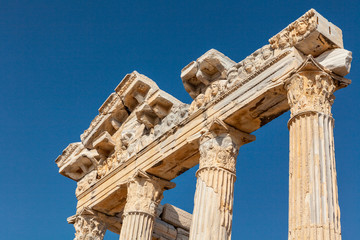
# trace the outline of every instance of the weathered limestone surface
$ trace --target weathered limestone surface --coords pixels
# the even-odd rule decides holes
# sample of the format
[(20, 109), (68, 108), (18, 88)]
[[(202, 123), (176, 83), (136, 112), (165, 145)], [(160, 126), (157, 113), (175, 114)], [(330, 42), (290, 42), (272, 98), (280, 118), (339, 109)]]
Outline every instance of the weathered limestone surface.
[(255, 140), (254, 136), (244, 133), (235, 130), (221, 122), (218, 121), (213, 123), (208, 131), (204, 134), (200, 140), (200, 162), (199, 169), (196, 174), (198, 179), (195, 193), (193, 219), (190, 232), (190, 239), (231, 239), (232, 218), (233, 204), (234, 184), (236, 176), (236, 159), (239, 147), (244, 144)]
[[(190, 226), (191, 222), (191, 214), (170, 204), (165, 204), (165, 208), (163, 205), (160, 205), (156, 208), (154, 225), (152, 235), (152, 240), (175, 240), (179, 239), (186, 240), (189, 238), (189, 230), (178, 227), (179, 225)], [(73, 224), (76, 230), (76, 234), (83, 237), (88, 236), (84, 233), (92, 232), (88, 229), (90, 225), (94, 228), (94, 233), (96, 233), (99, 227), (105, 227), (106, 231), (106, 229), (118, 234), (121, 232), (123, 221), (123, 215), (119, 214), (116, 216), (109, 216), (97, 211), (88, 209), (84, 209), (84, 210), (76, 215), (72, 216), (68, 218), (68, 223)], [(91, 225), (80, 224), (79, 223), (75, 224), (78, 218), (81, 219), (85, 218), (88, 222), (92, 221)], [(101, 231), (100, 240), (105, 235), (105, 231)], [(182, 216), (177, 220), (175, 216), (176, 215)], [(166, 213), (162, 211), (166, 208), (167, 209)], [(177, 223), (173, 226), (172, 222)]]
[[(124, 78), (99, 109), (99, 113), (80, 137), (82, 142), (71, 143), (55, 161), (61, 174), (77, 182), (76, 196), (78, 200), (76, 215), (68, 221), (75, 224), (77, 238), (85, 236), (101, 239), (106, 229), (120, 234), (122, 239), (231, 239), (233, 200), (233, 186), (236, 176), (236, 158), (240, 146), (256, 139), (250, 134), (290, 109), (291, 117), (289, 124), (290, 136), (289, 239), (341, 239), (339, 206), (337, 198), (337, 191), (331, 109), (334, 91), (351, 84), (344, 76), (350, 72), (352, 53), (344, 49), (341, 30), (312, 9), (269, 40), (269, 44), (260, 48), (240, 62), (235, 62), (213, 48), (189, 64), (181, 72), (182, 83), (193, 100), (190, 104), (183, 103), (158, 87), (154, 81), (135, 71)], [(200, 163), (200, 167), (197, 173), (197, 185), (193, 217), (170, 205), (165, 205), (162, 210), (159, 206), (163, 191), (172, 187), (169, 181)]]
[(320, 240), (341, 239), (340, 212), (338, 197), (333, 132), (333, 127), (334, 123), (331, 112), (331, 106), (334, 100), (333, 94), (338, 84), (325, 70), (318, 66), (314, 60), (310, 57), (289, 80), (287, 85), (289, 105), (291, 106), (291, 118), (289, 122), (290, 138), (290, 163), (289, 186), (289, 239), (315, 239)]
[(317, 61), (323, 66), (334, 73), (340, 75), (338, 76), (343, 76), (347, 75), (350, 71), (352, 58), (352, 54), (351, 52), (344, 49), (334, 49), (325, 52), (316, 58)]
[(165, 204), (163, 210), (161, 217), (163, 220), (171, 224), (176, 227), (184, 229), (188, 231), (190, 230), (191, 223), (192, 219), (192, 215), (189, 213), (172, 205), (168, 204)]
[(123, 220), (123, 225), (120, 234), (120, 240), (136, 239), (147, 240), (151, 239), (153, 231), (154, 220), (156, 215), (156, 210), (163, 196), (162, 193), (165, 189), (169, 189), (174, 188), (175, 184), (151, 176), (139, 170), (128, 183), (128, 187), (127, 202), (124, 209)]
[(90, 210), (86, 209), (79, 214), (68, 219), (68, 222), (75, 225), (74, 226), (76, 231), (74, 240), (82, 240), (87, 239), (102, 240), (105, 234), (107, 227), (106, 223), (104, 223), (98, 213)]

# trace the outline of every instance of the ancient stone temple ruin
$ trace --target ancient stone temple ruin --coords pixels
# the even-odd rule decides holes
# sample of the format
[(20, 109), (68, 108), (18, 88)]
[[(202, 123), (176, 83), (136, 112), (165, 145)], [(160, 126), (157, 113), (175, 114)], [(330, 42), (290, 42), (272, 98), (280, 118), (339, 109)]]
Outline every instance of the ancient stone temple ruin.
[[(351, 81), (343, 77), (349, 73), (352, 53), (344, 49), (341, 30), (312, 9), (269, 40), (269, 44), (262, 47), (240, 62), (235, 62), (213, 48), (182, 69), (181, 78), (185, 89), (193, 99), (191, 104), (184, 103), (159, 88), (154, 81), (134, 71), (123, 79), (99, 109), (99, 113), (80, 137), (82, 141), (69, 144), (56, 160), (61, 174), (77, 182), (76, 195), (78, 201), (76, 212), (67, 221), (75, 226), (75, 239), (102, 239), (107, 230), (118, 233), (121, 240), (179, 239), (214, 240), (231, 239), (232, 221), (234, 186), (236, 178), (236, 160), (242, 145), (256, 140), (253, 132), (290, 109), (291, 115), (288, 124), (290, 139), (289, 172), (289, 219), (288, 240), (312, 239), (341, 240), (340, 212), (337, 186), (333, 132), (334, 122), (331, 112), (335, 91), (349, 85)], [(193, 214), (188, 213), (170, 204), (160, 204), (164, 191), (176, 187), (171, 180), (198, 164), (199, 168), (196, 173), (197, 180)]]

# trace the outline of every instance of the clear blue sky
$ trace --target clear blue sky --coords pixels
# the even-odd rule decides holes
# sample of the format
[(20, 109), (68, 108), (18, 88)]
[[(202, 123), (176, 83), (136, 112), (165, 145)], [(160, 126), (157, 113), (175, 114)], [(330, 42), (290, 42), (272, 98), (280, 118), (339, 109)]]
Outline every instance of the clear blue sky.
[[(311, 8), (315, 8), (320, 13), (343, 30), (345, 47), (353, 52), (354, 58), (352, 70), (348, 77), (354, 81), (349, 87), (337, 92), (333, 112), (335, 120), (335, 140), (343, 239), (359, 239), (358, 233), (360, 226), (360, 163), (359, 98), (360, 94), (359, 71), (360, 5), (358, 1), (273, 1), (92, 1), (56, 0), (50, 1), (0, 0), (0, 137), (1, 168), (0, 173), (0, 239), (58, 240), (73, 239), (74, 233), (73, 225), (67, 225), (66, 218), (74, 214), (76, 205), (75, 192), (76, 183), (60, 175), (54, 160), (70, 142), (79, 141), (79, 136), (88, 126), (97, 113), (98, 108), (113, 90), (125, 74), (135, 70), (150, 77), (164, 90), (186, 103), (190, 103), (190, 98), (182, 86), (180, 72), (183, 67), (211, 48), (217, 49), (236, 61), (240, 61), (259, 47), (267, 44), (267, 40)], [(287, 239), (288, 191), (288, 137), (287, 122), (290, 113), (285, 114), (254, 133), (258, 137), (255, 142), (242, 147), (238, 158), (233, 227), (233, 239), (257, 240), (264, 239)], [(192, 213), (196, 167), (175, 180), (178, 186), (165, 194), (164, 203), (171, 203)], [(116, 235), (108, 232), (105, 239), (118, 239)]]

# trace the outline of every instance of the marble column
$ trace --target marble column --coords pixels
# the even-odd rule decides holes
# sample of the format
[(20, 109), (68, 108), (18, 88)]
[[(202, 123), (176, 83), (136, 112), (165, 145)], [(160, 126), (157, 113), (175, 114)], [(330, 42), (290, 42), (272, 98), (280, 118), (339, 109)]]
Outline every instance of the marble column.
[(254, 140), (254, 136), (246, 134), (237, 134), (226, 132), (209, 131), (200, 138), (200, 156), (199, 169), (196, 174), (197, 178), (196, 190), (194, 200), (194, 206), (192, 224), (190, 230), (190, 240), (226, 240), (231, 239), (233, 204), (234, 188), (234, 184), (236, 177), (235, 165), (239, 147), (243, 144)]
[(155, 212), (158, 205), (163, 197), (163, 191), (167, 189), (173, 188), (175, 184), (155, 177), (139, 170), (130, 180), (128, 183), (127, 201), (124, 209), (123, 219), (123, 223), (120, 234), (120, 240), (128, 240), (132, 239), (141, 240), (151, 240), (155, 217)]
[(331, 106), (334, 99), (335, 83), (331, 76), (323, 71), (311, 70), (313, 71), (301, 71), (293, 75), (286, 86), (291, 113), (291, 118), (288, 123), (290, 134), (289, 185), (289, 227), (288, 240), (341, 240), (340, 211), (338, 199), (333, 132), (334, 122), (331, 112)]
[(85, 240), (89, 239), (96, 240), (101, 240), (103, 239), (106, 232), (107, 227), (106, 225), (96, 213), (90, 210), (86, 210), (81, 213), (70, 218), (73, 218), (69, 220), (68, 219), (69, 223), (73, 223), (76, 231), (74, 240)]

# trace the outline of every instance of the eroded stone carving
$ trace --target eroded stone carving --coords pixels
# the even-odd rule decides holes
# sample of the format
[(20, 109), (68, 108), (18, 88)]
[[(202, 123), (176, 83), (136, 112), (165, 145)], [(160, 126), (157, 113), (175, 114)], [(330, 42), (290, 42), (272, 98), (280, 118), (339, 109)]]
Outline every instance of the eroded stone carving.
[(95, 170), (89, 173), (83, 178), (79, 181), (77, 182), (77, 186), (75, 194), (77, 196), (83, 192), (94, 184), (96, 183), (96, 179), (98, 174), (98, 171)]
[(74, 240), (101, 240), (103, 239), (106, 232), (106, 224), (102, 222), (98, 215), (94, 212), (90, 210), (86, 210), (70, 219), (68, 219), (69, 223), (75, 224), (74, 225), (76, 231)]
[(227, 88), (230, 88), (236, 84), (240, 83), (245, 80), (248, 76), (255, 74), (261, 71), (261, 66), (262, 66), (268, 62), (273, 56), (274, 58), (274, 52), (273, 48), (269, 45), (265, 45), (265, 46), (257, 50), (252, 54), (239, 63), (237, 63), (229, 70), (227, 78)]
[(63, 154), (58, 157), (56, 161), (59, 167), (59, 172), (63, 175), (68, 177), (76, 181), (81, 179), (90, 172), (97, 166), (99, 157), (96, 151), (86, 149), (81, 143), (72, 143), (64, 150)]
[[(301, 67), (298, 72), (293, 75), (286, 86), (289, 104), (291, 108), (291, 116), (294, 116), (302, 112), (309, 111), (314, 111), (321, 112), (325, 114), (331, 115), (331, 105), (333, 104), (334, 98), (333, 94), (336, 87), (334, 82), (329, 74), (325, 72), (320, 69), (316, 72), (312, 71), (301, 71)], [(311, 61), (312, 57), (305, 62), (303, 66), (306, 67), (307, 62)]]
[(127, 203), (124, 210), (124, 215), (125, 215), (131, 212), (143, 212), (148, 214), (155, 217), (156, 208), (160, 202), (163, 197), (163, 191), (175, 187), (175, 183), (168, 182), (152, 176), (144, 172), (139, 170), (135, 174), (128, 182), (128, 188)]
[(175, 184), (152, 176), (140, 170), (138, 170), (132, 178), (128, 181), (127, 186), (128, 191), (126, 204), (124, 209), (123, 220), (123, 224), (120, 235), (120, 240), (135, 239), (139, 239), (150, 240), (152, 235), (155, 217), (157, 208), (163, 196), (163, 190), (175, 187)]
[(199, 150), (200, 152), (200, 164), (199, 168), (209, 167), (213, 167), (222, 168), (230, 171), (235, 173), (236, 158), (238, 150), (230, 135), (229, 134), (225, 134), (215, 137), (210, 133), (208, 133), (202, 137)]
[(316, 23), (317, 19), (316, 18), (315, 11), (312, 9), (306, 13), (300, 18), (291, 24), (281, 32), (269, 40), (270, 43), (273, 49), (279, 48), (282, 49), (292, 46), (293, 46), (298, 42), (299, 42), (308, 36), (316, 27)]
[[(211, 123), (207, 132), (204, 133), (200, 139), (200, 145), (199, 150), (200, 154), (199, 169), (196, 174), (197, 178), (197, 183), (194, 203), (195, 201), (192, 225), (190, 231), (190, 239), (231, 239), (233, 200), (233, 191), (234, 183), (236, 178), (235, 174), (236, 170), (235, 166), (239, 147), (248, 142), (254, 140), (254, 136), (237, 131), (218, 119)], [(211, 211), (211, 215), (206, 213)]]
[[(283, 49), (288, 48), (294, 46), (301, 50), (305, 54), (312, 54), (313, 56), (317, 56), (328, 49), (336, 48), (338, 47), (343, 48), (342, 35), (341, 30), (334, 25), (328, 21), (313, 9), (311, 9), (301, 17), (297, 20), (289, 25), (283, 30), (268, 41), (273, 49)], [(309, 41), (303, 41), (306, 39), (312, 39)]]
[(228, 69), (236, 63), (234, 62), (223, 54), (214, 49), (211, 49), (195, 61), (186, 66), (182, 71), (181, 76), (184, 86), (186, 90), (194, 100), (198, 95), (202, 93), (204, 94), (206, 89), (211, 83), (211, 82), (223, 79), (226, 79)]
[[(109, 230), (119, 233), (122, 223), (121, 240), (136, 239), (151, 239), (155, 218), (161, 217), (158, 234), (153, 238), (188, 239), (189, 217), (184, 225), (176, 213), (168, 217), (166, 209), (161, 213), (157, 207), (162, 197), (163, 190), (170, 187), (169, 182), (162, 179), (172, 179), (199, 163), (200, 167), (196, 174), (197, 182), (194, 211), (190, 239), (230, 239), (231, 235), (234, 183), (236, 176), (236, 158), (240, 146), (255, 139), (249, 134), (291, 108), (290, 133), (290, 182), (291, 190), (290, 203), (294, 202), (294, 195), (303, 201), (295, 206), (290, 204), (289, 227), (289, 239), (299, 239), (309, 232), (314, 235), (318, 230), (325, 229), (324, 235), (331, 232), (333, 239), (341, 239), (340, 212), (337, 199), (335, 162), (333, 150), (331, 107), (334, 91), (349, 84), (350, 80), (343, 78), (349, 71), (351, 63), (351, 52), (342, 49), (341, 30), (326, 20), (314, 10), (310, 11), (271, 39), (269, 44), (257, 50), (241, 62), (235, 63), (223, 54), (212, 49), (184, 68), (181, 75), (184, 86), (194, 100), (190, 105), (184, 104), (162, 90), (150, 79), (136, 72), (127, 75), (99, 109), (99, 113), (81, 137), (82, 143), (70, 144), (56, 161), (62, 174), (79, 182), (75, 193), (78, 199), (78, 226), (84, 226), (85, 235), (77, 231), (77, 239), (93, 238), (87, 226), (105, 226), (97, 217), (102, 210), (106, 213), (105, 217), (114, 220), (114, 224), (109, 224)], [(312, 159), (314, 168), (325, 178), (319, 178), (316, 172), (306, 172), (310, 165), (308, 159)], [(84, 214), (81, 209), (92, 206), (98, 213)], [(324, 203), (314, 199), (317, 195), (326, 196)], [(101, 232), (98, 227), (93, 227), (95, 232)], [(313, 182), (309, 177), (318, 178)]]

